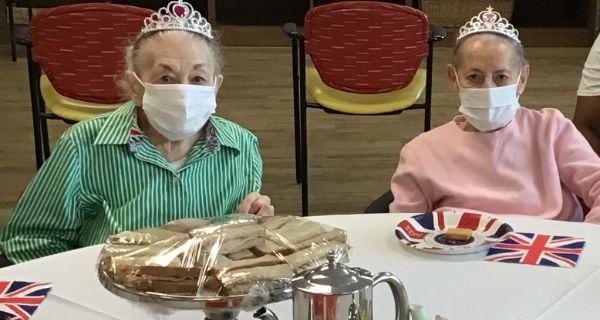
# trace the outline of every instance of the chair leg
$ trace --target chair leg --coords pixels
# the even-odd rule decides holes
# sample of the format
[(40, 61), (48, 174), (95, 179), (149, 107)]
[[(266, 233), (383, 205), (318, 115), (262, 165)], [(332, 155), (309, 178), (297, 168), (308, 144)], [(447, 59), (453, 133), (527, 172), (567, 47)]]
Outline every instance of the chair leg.
[(294, 110), (294, 121), (295, 143), (295, 158), (296, 180), (298, 184), (302, 182), (301, 175), (301, 151), (300, 122), (300, 91), (301, 89), (299, 84), (300, 80), (299, 61), (298, 63), (299, 55), (299, 46), (296, 39), (292, 47), (293, 80)]
[(35, 157), (36, 161), (36, 166), (39, 171), (45, 159), (44, 154), (44, 140), (41, 123), (42, 120), (38, 111), (39, 109), (35, 101), (32, 101), (32, 122), (34, 134)]
[(298, 106), (295, 106), (294, 115), (295, 139), (295, 156), (296, 166), (295, 164), (296, 170), (296, 181), (298, 184), (303, 182), (302, 177), (301, 169), (302, 165), (302, 155), (301, 148), (302, 138), (300, 132), (300, 111)]
[(308, 179), (307, 144), (307, 137), (306, 110), (306, 106), (301, 106), (300, 109), (301, 142), (301, 177), (302, 181), (301, 185), (302, 193), (301, 191), (302, 203), (302, 216), (308, 216), (309, 207), (308, 192)]
[(14, 62), (17, 61), (17, 52), (16, 41), (15, 28), (14, 19), (13, 4), (13, 0), (8, 0), (7, 4), (8, 14), (9, 29), (9, 33), (11, 48), (12, 61)]
[(46, 110), (45, 103), (41, 95), (39, 84), (39, 79), (42, 72), (38, 64), (34, 64), (33, 67), (35, 71), (34, 81), (35, 89), (32, 96), (32, 99), (35, 99), (38, 113), (40, 130), (40, 135), (42, 151), (42, 161), (47, 160), (50, 156), (50, 146), (48, 130), (48, 118), (46, 115)]
[(47, 121), (48, 119), (44, 117), (42, 117), (40, 122), (40, 126), (42, 138), (43, 148), (43, 161), (47, 160), (50, 156), (50, 150), (49, 137), (47, 125)]
[(34, 141), (37, 170), (41, 167), (45, 159), (44, 152), (42, 122), (40, 112), (39, 85), (38, 87), (39, 76), (38, 69), (32, 58), (31, 45), (27, 43), (26, 51), (27, 49), (28, 73), (30, 93), (32, 117), (32, 122), (34, 134)]
[(431, 128), (431, 105), (426, 105), (424, 111), (424, 132), (426, 132), (430, 130)]
[[(43, 155), (43, 161), (47, 160), (50, 156), (50, 146), (48, 130), (48, 117), (46, 116), (46, 112), (45, 103), (42, 98), (38, 89), (36, 92), (36, 98), (38, 109), (40, 121), (40, 130), (42, 147)], [(36, 73), (39, 74), (41, 73)]]
[(33, 123), (34, 137), (35, 155), (36, 161), (36, 166), (38, 170), (40, 169), (43, 164), (44, 160), (43, 139), (41, 132), (40, 119), (39, 115), (35, 111), (35, 107), (32, 106)]
[(309, 211), (308, 188), (308, 177), (307, 132), (307, 124), (306, 115), (307, 109), (306, 94), (305, 57), (304, 42), (299, 40), (298, 49), (298, 96), (299, 94), (298, 106), (300, 114), (300, 120), (301, 164), (302, 171), (301, 169), (302, 201), (302, 216), (308, 216)]
[(424, 115), (424, 132), (431, 130), (431, 117), (432, 95), (432, 84), (433, 62), (433, 41), (429, 41), (429, 45), (427, 61), (426, 80), (426, 97)]

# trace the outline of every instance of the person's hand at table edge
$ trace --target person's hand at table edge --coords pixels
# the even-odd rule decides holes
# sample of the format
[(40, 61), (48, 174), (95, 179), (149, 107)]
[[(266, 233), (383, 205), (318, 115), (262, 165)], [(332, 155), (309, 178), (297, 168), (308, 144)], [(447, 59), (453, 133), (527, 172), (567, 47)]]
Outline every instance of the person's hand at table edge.
[(257, 192), (253, 192), (248, 194), (244, 200), (237, 206), (236, 213), (243, 213), (254, 214), (260, 216), (274, 216), (274, 207), (271, 203), (271, 199), (267, 196), (261, 194)]

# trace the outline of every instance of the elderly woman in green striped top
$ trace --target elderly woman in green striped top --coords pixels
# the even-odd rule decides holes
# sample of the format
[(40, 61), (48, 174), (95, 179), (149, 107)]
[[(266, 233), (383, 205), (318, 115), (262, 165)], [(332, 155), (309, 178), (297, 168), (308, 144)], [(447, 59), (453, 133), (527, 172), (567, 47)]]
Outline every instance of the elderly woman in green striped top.
[(116, 111), (75, 125), (66, 132), (58, 143), (52, 156), (33, 179), (14, 210), (2, 236), (1, 247), (7, 258), (16, 263), (84, 246), (102, 243), (109, 235), (126, 230), (155, 226), (180, 218), (221, 216), (232, 212), (271, 215), (274, 210), (269, 198), (258, 193), (261, 187), (262, 163), (256, 136), (236, 124), (212, 115), (216, 108), (216, 94), (223, 80), (220, 70), (220, 53), (209, 24), (187, 2), (174, 1), (146, 20), (144, 28), (129, 48), (127, 54), (128, 69), (123, 81), (132, 99)]

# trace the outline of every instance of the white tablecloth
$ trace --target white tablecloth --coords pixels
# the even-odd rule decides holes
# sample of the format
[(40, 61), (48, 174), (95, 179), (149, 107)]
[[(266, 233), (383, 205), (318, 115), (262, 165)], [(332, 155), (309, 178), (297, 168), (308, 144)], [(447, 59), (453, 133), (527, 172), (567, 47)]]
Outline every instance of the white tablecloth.
[[(576, 268), (572, 269), (487, 262), (481, 260), (481, 256), (439, 256), (420, 253), (403, 247), (395, 237), (393, 230), (397, 223), (407, 215), (387, 214), (369, 215), (344, 215), (312, 217), (317, 221), (348, 230), (350, 243), (353, 247), (350, 265), (363, 267), (375, 273), (385, 271), (395, 273), (404, 283), (412, 303), (422, 304), (431, 314), (440, 314), (451, 320), (486, 319), (490, 320), (543, 319), (600, 319), (600, 305), (597, 298), (600, 293), (600, 226), (580, 223), (571, 223), (520, 218), (503, 218), (519, 231), (583, 237), (587, 242)], [(198, 320), (203, 318), (200, 311), (176, 311), (167, 316), (140, 304), (132, 302), (114, 295), (103, 288), (97, 279), (95, 268), (100, 246), (94, 246), (40, 259), (0, 270), (0, 280), (22, 280), (52, 282), (54, 287), (49, 297), (36, 312), (34, 319), (115, 319), (122, 320), (145, 319), (181, 319)], [(376, 320), (392, 319), (393, 315), (393, 301), (386, 286), (379, 286), (375, 289), (374, 310)], [(291, 300), (270, 306), (282, 320), (293, 318)], [(241, 313), (240, 320), (251, 320), (251, 313)]]

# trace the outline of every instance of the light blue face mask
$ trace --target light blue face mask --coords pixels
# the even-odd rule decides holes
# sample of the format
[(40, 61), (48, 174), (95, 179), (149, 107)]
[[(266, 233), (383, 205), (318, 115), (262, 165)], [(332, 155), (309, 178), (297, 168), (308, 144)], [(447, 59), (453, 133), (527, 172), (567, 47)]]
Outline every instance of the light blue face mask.
[(492, 131), (503, 127), (512, 121), (520, 105), (518, 101), (518, 83), (521, 75), (521, 71), (515, 84), (500, 87), (488, 88), (462, 88), (455, 69), (456, 80), (460, 90), (459, 95), (461, 102), (459, 112), (464, 115), (468, 122), (481, 132)]

